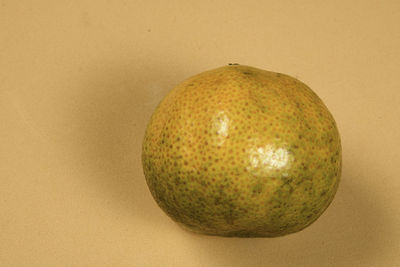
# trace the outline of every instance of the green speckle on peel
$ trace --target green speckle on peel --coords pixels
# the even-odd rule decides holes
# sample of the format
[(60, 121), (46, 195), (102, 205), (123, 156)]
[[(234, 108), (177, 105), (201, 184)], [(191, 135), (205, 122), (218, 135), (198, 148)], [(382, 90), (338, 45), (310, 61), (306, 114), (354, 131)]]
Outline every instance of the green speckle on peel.
[(333, 117), (318, 96), (303, 83), (287, 75), (236, 64), (229, 65), (193, 76), (174, 88), (157, 107), (147, 127), (143, 143), (142, 160), (145, 177), (152, 195), (161, 208), (175, 221), (187, 229), (201, 234), (235, 237), (276, 237), (300, 231), (316, 220), (330, 204), (336, 192), (339, 183), (341, 170), (341, 147), (339, 134)]

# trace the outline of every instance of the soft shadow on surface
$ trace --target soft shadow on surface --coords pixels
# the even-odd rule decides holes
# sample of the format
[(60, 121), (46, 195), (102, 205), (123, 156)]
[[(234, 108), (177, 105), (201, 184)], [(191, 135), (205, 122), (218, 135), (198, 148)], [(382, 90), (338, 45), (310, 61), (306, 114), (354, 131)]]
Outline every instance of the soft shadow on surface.
[(384, 211), (384, 203), (377, 196), (373, 195), (373, 191), (352, 183), (352, 179), (362, 180), (364, 177), (355, 177), (352, 170), (348, 170), (343, 176), (339, 190), (333, 202), (326, 212), (313, 224), (302, 232), (278, 238), (250, 239), (209, 237), (189, 233), (185, 234), (195, 249), (203, 252), (206, 257), (211, 257), (217, 266), (346, 266), (376, 266), (388, 257), (388, 253), (391, 249), (391, 245), (386, 242), (389, 234), (395, 232)]
[[(75, 116), (79, 122), (76, 147), (80, 149), (79, 160), (88, 173), (90, 187), (104, 198), (112, 208), (141, 219), (149, 224), (161, 219), (170, 220), (156, 205), (147, 187), (141, 165), (141, 144), (147, 122), (158, 103), (176, 84), (197, 71), (183, 70), (172, 70), (167, 67), (138, 67), (133, 61), (132, 64), (116, 64), (96, 68), (83, 75), (82, 82), (83, 86)], [(368, 168), (368, 165), (352, 166), (350, 158), (348, 167), (344, 169), (339, 190), (333, 202), (326, 212), (313, 224), (302, 232), (279, 238), (264, 238), (250, 239), (210, 237), (189, 233), (180, 229), (185, 245), (190, 247), (200, 266), (202, 259), (207, 259), (207, 263), (214, 262), (214, 266), (365, 266), (379, 262), (389, 248), (385, 241), (393, 226), (388, 223), (382, 200), (361, 182), (364, 178), (357, 172), (357, 168)]]
[(77, 137), (77, 147), (80, 147), (82, 162), (88, 172), (89, 182), (94, 191), (101, 195), (113, 209), (141, 218), (149, 222), (157, 219), (160, 212), (151, 196), (144, 178), (141, 162), (141, 146), (146, 126), (152, 113), (159, 102), (184, 76), (179, 70), (167, 69), (167, 65), (159, 68), (154, 67), (138, 66), (133, 60), (132, 63), (94, 66), (88, 73), (84, 73), (82, 80), (83, 87), (81, 92), (76, 116), (79, 121), (79, 133)]

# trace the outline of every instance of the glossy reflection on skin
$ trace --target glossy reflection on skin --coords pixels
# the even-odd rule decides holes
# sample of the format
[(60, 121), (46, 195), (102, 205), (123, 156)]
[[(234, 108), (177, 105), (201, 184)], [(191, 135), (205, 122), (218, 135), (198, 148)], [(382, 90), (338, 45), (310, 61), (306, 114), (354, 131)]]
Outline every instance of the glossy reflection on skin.
[(215, 130), (218, 137), (217, 141), (217, 145), (221, 145), (225, 143), (226, 138), (229, 134), (229, 130), (230, 120), (229, 118), (224, 111), (220, 110), (213, 118), (213, 127)]
[(284, 148), (277, 148), (270, 144), (269, 144), (264, 147), (260, 147), (255, 149), (253, 148), (249, 150), (249, 161), (251, 165), (251, 168), (258, 169), (280, 169), (286, 167), (289, 161), (289, 152)]

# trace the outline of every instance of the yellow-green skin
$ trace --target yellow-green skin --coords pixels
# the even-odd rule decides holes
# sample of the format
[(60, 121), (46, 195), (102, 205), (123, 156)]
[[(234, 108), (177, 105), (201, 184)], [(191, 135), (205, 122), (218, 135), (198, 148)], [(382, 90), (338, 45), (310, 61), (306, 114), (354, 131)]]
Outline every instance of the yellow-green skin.
[(230, 65), (199, 74), (183, 82), (170, 92), (156, 109), (146, 130), (143, 146), (142, 158), (145, 177), (151, 192), (159, 206), (175, 221), (187, 229), (202, 234), (239, 237), (272, 237), (284, 235), (302, 230), (316, 220), (330, 204), (337, 190), (341, 172), (341, 147), (339, 134), (333, 117), (318, 96), (302, 82), (289, 76), (242, 65)]

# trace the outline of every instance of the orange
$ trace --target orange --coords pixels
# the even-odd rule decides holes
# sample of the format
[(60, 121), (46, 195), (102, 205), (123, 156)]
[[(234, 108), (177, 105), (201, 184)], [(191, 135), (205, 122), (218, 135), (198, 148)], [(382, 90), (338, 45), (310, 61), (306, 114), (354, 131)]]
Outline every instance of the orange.
[(337, 190), (341, 171), (341, 150), (340, 137), (334, 119), (319, 97), (305, 84), (290, 76), (241, 65), (234, 64), (201, 73), (188, 79), (173, 89), (157, 107), (147, 127), (143, 143), (142, 161), (147, 184), (158, 205), (177, 223), (194, 232), (211, 235), (246, 237), (269, 237), (280, 236), (302, 230), (316, 220), (330, 204)]

